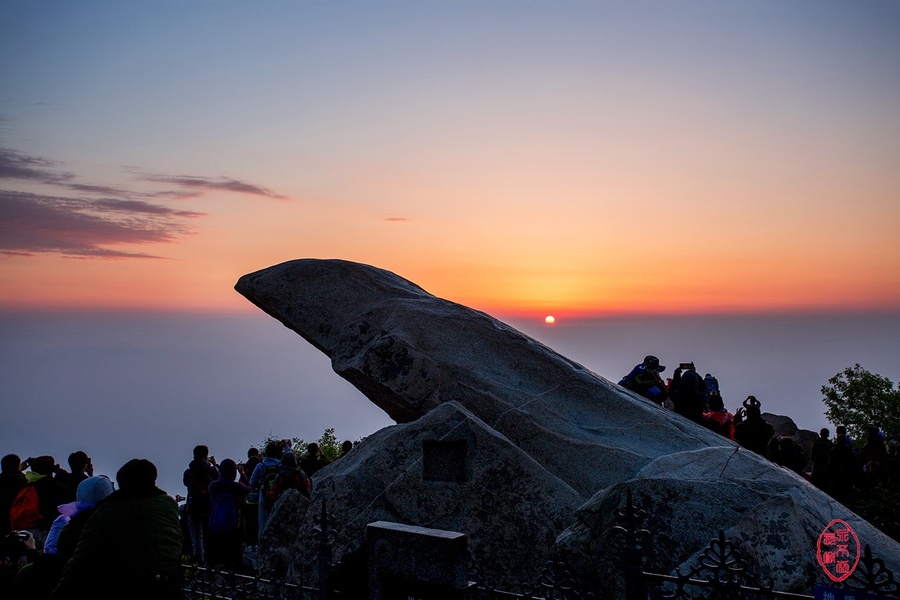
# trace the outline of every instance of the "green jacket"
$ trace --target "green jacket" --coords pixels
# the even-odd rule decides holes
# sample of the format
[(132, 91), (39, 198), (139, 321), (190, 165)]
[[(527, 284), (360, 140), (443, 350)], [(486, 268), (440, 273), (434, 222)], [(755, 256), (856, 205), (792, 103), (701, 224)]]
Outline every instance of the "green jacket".
[(119, 490), (100, 502), (86, 524), (71, 558), (65, 568), (59, 584), (51, 596), (51, 600), (67, 600), (71, 598), (154, 600), (183, 599), (183, 581), (180, 563), (181, 559), (182, 539), (176, 502), (161, 490), (156, 488), (141, 495), (127, 494)]

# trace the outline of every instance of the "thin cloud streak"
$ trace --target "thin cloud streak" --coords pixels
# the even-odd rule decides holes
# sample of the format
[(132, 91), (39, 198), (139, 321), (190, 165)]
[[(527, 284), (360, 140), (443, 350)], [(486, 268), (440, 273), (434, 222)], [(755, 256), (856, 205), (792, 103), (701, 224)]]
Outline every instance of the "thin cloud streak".
[(75, 178), (74, 174), (62, 171), (54, 170), (59, 164), (42, 158), (30, 156), (16, 151), (0, 147), (0, 179), (12, 179), (51, 184), (60, 184)]
[[(65, 190), (60, 196), (0, 189), (0, 254), (12, 256), (33, 256), (37, 254), (57, 254), (70, 258), (164, 258), (151, 254), (108, 249), (104, 246), (124, 244), (174, 243), (182, 236), (195, 232), (184, 221), (204, 217), (206, 213), (174, 209), (159, 202), (167, 200), (182, 200), (201, 197), (209, 192), (226, 191), (278, 199), (286, 199), (266, 188), (228, 177), (210, 178), (187, 175), (172, 176), (148, 173), (136, 167), (122, 167), (138, 181), (166, 184), (177, 188), (156, 191), (72, 181), (77, 175), (61, 169), (60, 163), (0, 147), (0, 180), (14, 180), (53, 186)], [(72, 197), (69, 191), (95, 197)]]
[(162, 258), (154, 255), (113, 250), (102, 247), (106, 245), (164, 243), (175, 241), (178, 237), (192, 232), (180, 220), (186, 218), (200, 217), (202, 213), (173, 210), (139, 201), (107, 199), (103, 200), (88, 200), (10, 191), (0, 191), (0, 253), (13, 255), (58, 254), (71, 257), (94, 258)]
[(189, 189), (197, 189), (203, 191), (227, 191), (276, 199), (287, 199), (286, 196), (279, 195), (265, 187), (226, 177), (213, 178), (187, 175), (170, 176), (164, 175), (145, 174), (139, 177), (140, 180), (174, 185)]

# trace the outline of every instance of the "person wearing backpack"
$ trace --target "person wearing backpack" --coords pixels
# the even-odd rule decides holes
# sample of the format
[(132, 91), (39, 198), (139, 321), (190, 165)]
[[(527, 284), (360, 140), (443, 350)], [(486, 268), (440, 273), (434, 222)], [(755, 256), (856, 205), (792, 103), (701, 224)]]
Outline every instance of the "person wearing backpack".
[(0, 459), (0, 539), (12, 530), (9, 517), (12, 504), (19, 491), (27, 484), (26, 475), (22, 472), (25, 467), (18, 455), (9, 454)]
[(652, 355), (646, 355), (641, 364), (637, 365), (617, 383), (619, 385), (631, 390), (649, 399), (657, 404), (663, 404), (667, 397), (666, 387), (659, 374), (665, 370), (665, 366), (661, 366), (657, 357)]
[(259, 498), (258, 511), (258, 540), (262, 535), (263, 531), (274, 503), (268, 499), (269, 492), (274, 485), (280, 462), (284, 452), (282, 445), (274, 441), (270, 441), (266, 446), (263, 459), (255, 468), (250, 479), (251, 493), (257, 493)]
[(310, 495), (310, 481), (302, 469), (298, 468), (296, 455), (292, 452), (285, 452), (281, 461), (274, 485), (269, 492), (269, 499), (273, 505), (283, 493), (289, 489), (295, 489), (308, 498)]
[(719, 393), (710, 393), (708, 404), (709, 411), (703, 413), (703, 423), (706, 427), (733, 441), (734, 437), (734, 415), (725, 408), (723, 399)]
[(14, 499), (10, 511), (10, 526), (15, 530), (28, 530), (32, 532), (38, 548), (42, 547), (53, 521), (59, 516), (58, 506), (63, 503), (65, 496), (65, 488), (54, 476), (61, 469), (52, 456), (42, 456), (35, 458), (29, 458), (26, 462), (30, 467), (30, 471), (25, 474), (27, 482)]
[(230, 458), (222, 461), (219, 466), (219, 477), (208, 486), (211, 503), (207, 551), (208, 565), (213, 566), (223, 566), (237, 571), (241, 569), (242, 561), (241, 507), (245, 504), (246, 497), (251, 489), (249, 485), (236, 480), (238, 470), (236, 462)]
[(206, 564), (206, 540), (211, 502), (209, 491), (209, 484), (218, 478), (219, 474), (214, 457), (210, 457), (208, 447), (204, 445), (198, 445), (193, 450), (193, 458), (183, 476), (183, 482), (187, 489), (186, 504), (187, 521), (190, 532), (193, 560), (199, 564)]

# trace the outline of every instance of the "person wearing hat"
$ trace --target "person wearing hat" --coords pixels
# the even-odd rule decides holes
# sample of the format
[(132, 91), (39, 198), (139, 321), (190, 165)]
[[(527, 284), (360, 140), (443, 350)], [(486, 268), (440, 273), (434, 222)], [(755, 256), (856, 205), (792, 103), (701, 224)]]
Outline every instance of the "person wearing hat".
[(665, 366), (660, 366), (658, 357), (648, 354), (641, 363), (637, 365), (625, 376), (617, 384), (643, 396), (660, 405), (667, 399), (666, 387), (659, 374), (665, 370)]
[[(76, 501), (58, 506), (60, 515), (54, 522), (44, 545), (44, 553), (61, 555), (68, 559), (73, 551), (78, 535), (98, 503), (114, 492), (114, 484), (106, 475), (100, 475), (87, 478), (78, 485), (76, 493)], [(58, 546), (60, 537), (64, 538), (63, 547), (67, 549), (65, 556)]]

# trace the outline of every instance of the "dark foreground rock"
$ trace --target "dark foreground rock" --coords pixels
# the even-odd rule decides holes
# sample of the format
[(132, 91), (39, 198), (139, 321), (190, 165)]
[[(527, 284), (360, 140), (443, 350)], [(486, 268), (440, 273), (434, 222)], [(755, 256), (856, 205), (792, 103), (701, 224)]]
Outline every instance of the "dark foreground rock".
[[(505, 585), (533, 578), (533, 568), (557, 550), (573, 564), (578, 577), (602, 595), (610, 592), (613, 547), (608, 534), (614, 509), (621, 505), (624, 488), (631, 487), (652, 518), (652, 567), (668, 572), (686, 562), (722, 529), (739, 541), (753, 563), (773, 578), (776, 588), (805, 593), (826, 577), (816, 564), (816, 537), (834, 517), (849, 522), (896, 573), (900, 571), (900, 547), (801, 478), (739, 447), (714, 433), (621, 388), (488, 315), (433, 296), (412, 283), (386, 271), (347, 261), (306, 259), (288, 262), (240, 278), (236, 290), (329, 356), (334, 369), (401, 424), (370, 436), (348, 455), (315, 475), (312, 506), (324, 498), (336, 516), (341, 551), (361, 546), (365, 523), (380, 520), (468, 533), (472, 547), (486, 560), (485, 571)], [(296, 579), (314, 570), (312, 510), (277, 511), (263, 537), (296, 531), (289, 574)], [(281, 552), (292, 543), (287, 538), (260, 548), (261, 554)], [(290, 521), (302, 518), (299, 530)]]

